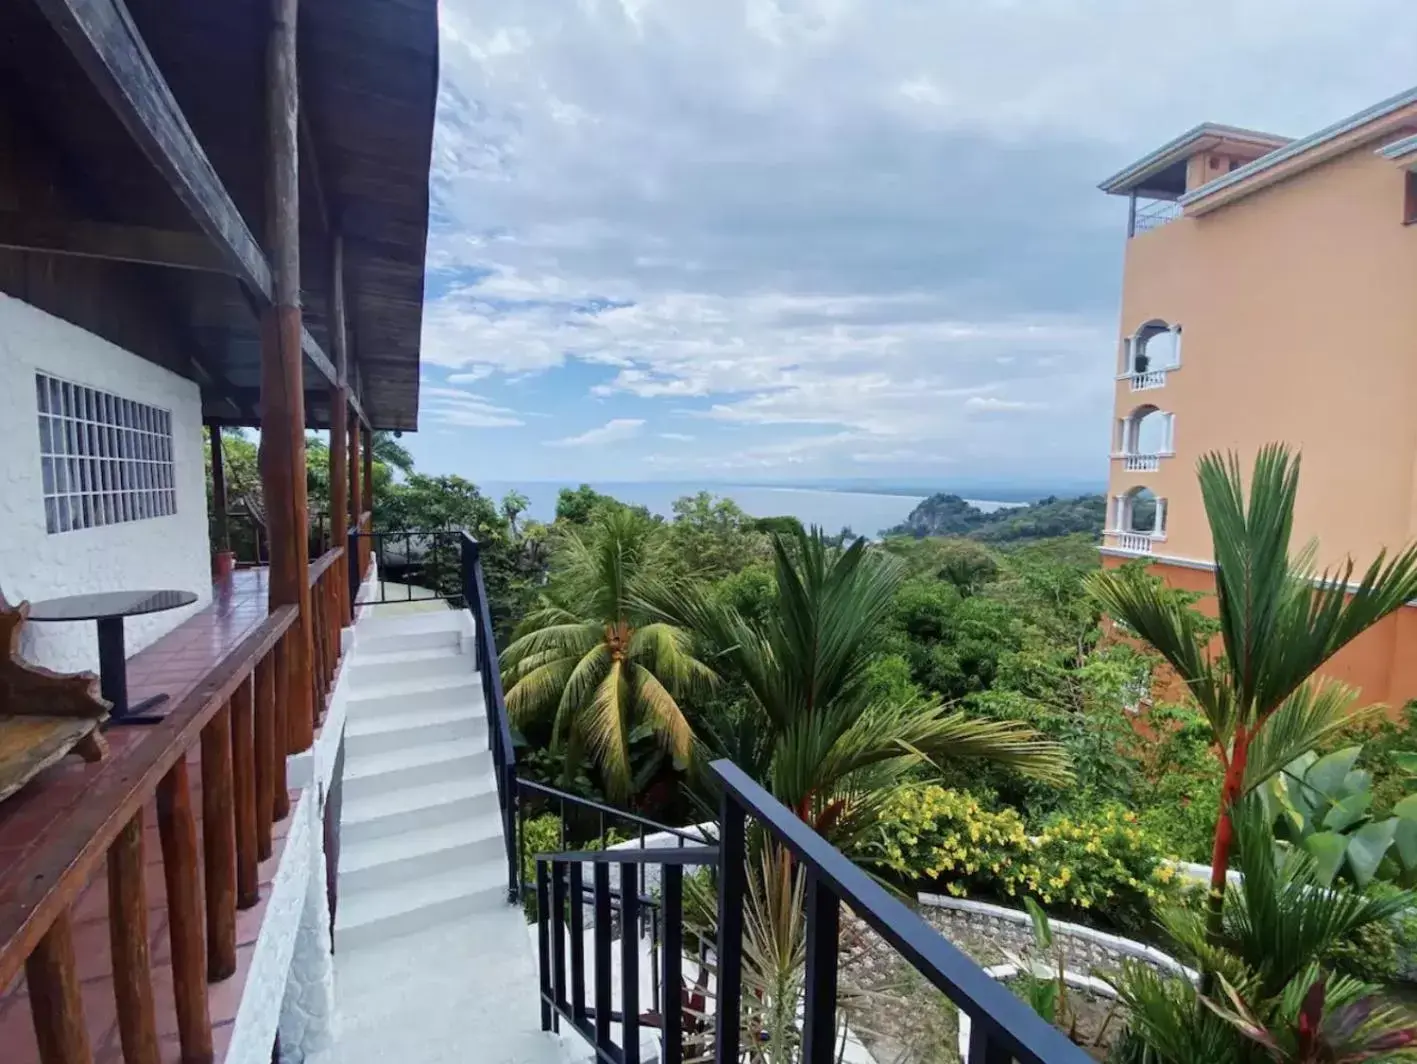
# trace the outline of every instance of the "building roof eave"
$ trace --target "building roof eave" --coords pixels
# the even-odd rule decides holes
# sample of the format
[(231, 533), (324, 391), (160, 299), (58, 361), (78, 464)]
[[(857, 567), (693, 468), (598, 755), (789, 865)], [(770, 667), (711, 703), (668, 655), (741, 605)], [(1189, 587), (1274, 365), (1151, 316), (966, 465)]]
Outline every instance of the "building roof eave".
[[(1203, 185), (1183, 195), (1178, 202), (1186, 208), (1243, 184), (1260, 175), (1270, 174), (1277, 168), (1304, 155), (1315, 153), (1314, 162), (1320, 161), (1321, 149), (1367, 125), (1417, 103), (1417, 86), (1389, 98), (1314, 133), (1290, 142), (1267, 155)], [(1226, 196), (1222, 202), (1230, 202), (1236, 196)]]
[(1241, 141), (1272, 148), (1278, 148), (1290, 142), (1288, 138), (1254, 130), (1206, 122), (1197, 125), (1101, 182), (1098, 187), (1108, 194), (1124, 194), (1130, 192), (1149, 178), (1200, 150), (1222, 140)]

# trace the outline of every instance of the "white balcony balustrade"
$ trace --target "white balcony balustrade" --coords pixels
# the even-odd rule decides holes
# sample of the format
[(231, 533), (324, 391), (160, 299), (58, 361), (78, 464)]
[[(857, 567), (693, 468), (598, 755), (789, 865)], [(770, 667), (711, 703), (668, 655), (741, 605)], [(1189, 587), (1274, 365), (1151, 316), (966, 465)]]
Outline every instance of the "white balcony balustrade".
[(1167, 381), (1168, 370), (1163, 369), (1130, 374), (1130, 390), (1134, 392), (1145, 391), (1164, 387)]
[(1131, 454), (1123, 456), (1125, 472), (1148, 472), (1160, 470), (1161, 454)]
[(1153, 549), (1153, 535), (1125, 532), (1116, 533), (1119, 548), (1125, 551), (1141, 554), (1151, 554)]

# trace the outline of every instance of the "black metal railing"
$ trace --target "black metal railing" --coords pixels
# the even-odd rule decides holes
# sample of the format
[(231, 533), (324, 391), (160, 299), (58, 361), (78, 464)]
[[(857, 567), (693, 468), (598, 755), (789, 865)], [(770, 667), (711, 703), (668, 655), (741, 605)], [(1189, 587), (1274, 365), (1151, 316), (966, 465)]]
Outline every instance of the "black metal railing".
[(516, 813), (518, 785), (515, 750), (504, 695), (494, 629), (478, 542), (464, 530), (460, 534), (460, 562), (463, 602), (474, 618), (476, 663), (481, 684), (502, 821), (508, 873), (508, 901), (517, 901), (520, 897), (520, 876), (518, 839), (518, 822)]
[[(641, 1028), (659, 1030), (661, 1064), (683, 1064), (686, 1031), (698, 1018), (684, 1009), (684, 868), (715, 866), (720, 855), (717, 846), (689, 846), (545, 854), (535, 856), (541, 1029), (556, 1031), (565, 1020), (592, 1045), (597, 1060), (610, 1064), (641, 1064)], [(649, 924), (648, 961), (652, 976), (648, 1011), (641, 1010), (639, 953)], [(631, 888), (649, 867), (657, 867), (659, 898)], [(591, 906), (591, 951), (586, 957), (585, 902)], [(614, 984), (614, 955), (617, 929), (620, 959), (618, 996)], [(592, 886), (584, 885), (585, 866), (591, 869)], [(611, 869), (618, 869), (618, 885), (611, 886)], [(619, 1025), (618, 1039), (611, 1025)]]
[(377, 581), (359, 605), (374, 605), (420, 601), (445, 600), (454, 608), (465, 608), (468, 604), (463, 541), (473, 539), (468, 532), (459, 529), (366, 531), (353, 528), (348, 532), (351, 595), (357, 594), (361, 578), (359, 570), (360, 542), (366, 543), (376, 564)]
[[(597, 839), (602, 851), (607, 850), (615, 843), (636, 843), (638, 850), (650, 849), (652, 836), (662, 836), (653, 842), (654, 848), (662, 845), (668, 837), (676, 848), (711, 844), (714, 840), (705, 832), (694, 827), (678, 828), (562, 790), (526, 777), (517, 779), (517, 839), (520, 867), (524, 870), (537, 855), (528, 852), (526, 821), (540, 810), (556, 813), (558, 820), (558, 851), (582, 847), (591, 839)], [(641, 864), (639, 890), (646, 891), (646, 866)], [(522, 888), (523, 901), (529, 900), (532, 885), (523, 883)]]
[(801, 1060), (805, 1064), (834, 1064), (839, 1025), (837, 992), (840, 909), (845, 905), (972, 1020), (967, 1064), (1088, 1064), (1090, 1057), (915, 913), (830, 844), (731, 761), (719, 760), (709, 766), (722, 786), (719, 826), (718, 938), (716, 952), (719, 977), (715, 1023), (715, 1061), (736, 1063), (740, 1055), (741, 976), (743, 951), (743, 900), (746, 894), (747, 818), (790, 853), (805, 873), (806, 948)]

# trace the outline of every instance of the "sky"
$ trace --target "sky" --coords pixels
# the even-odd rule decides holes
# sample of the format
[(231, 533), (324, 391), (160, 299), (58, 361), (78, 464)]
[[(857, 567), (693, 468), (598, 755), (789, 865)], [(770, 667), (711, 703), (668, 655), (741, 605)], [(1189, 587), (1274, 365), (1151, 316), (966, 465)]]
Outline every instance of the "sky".
[(419, 434), (404, 437), (422, 470), (479, 480), (718, 481), (851, 479), (1028, 482), (1106, 478), (1126, 201), (1097, 191), (1097, 182), (1202, 120), (1301, 136), (1411, 86), (1417, 70), (1417, 4), (1405, 0), (441, 0), (441, 86), (435, 139)]

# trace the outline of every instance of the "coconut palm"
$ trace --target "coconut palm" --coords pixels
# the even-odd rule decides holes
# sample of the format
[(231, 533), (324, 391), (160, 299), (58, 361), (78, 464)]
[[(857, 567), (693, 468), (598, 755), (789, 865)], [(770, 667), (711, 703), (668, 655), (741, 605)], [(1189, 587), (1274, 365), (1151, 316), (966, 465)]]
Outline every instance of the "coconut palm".
[(540, 607), (528, 615), (501, 656), (508, 711), (519, 728), (551, 719), (552, 748), (563, 751), (572, 769), (587, 746), (602, 774), (608, 795), (620, 801), (632, 792), (631, 740), (642, 726), (654, 732), (679, 762), (689, 759), (693, 734), (677, 699), (692, 689), (711, 686), (715, 675), (693, 655), (688, 634), (671, 624), (648, 616), (636, 605), (638, 584), (662, 562), (663, 544), (654, 523), (628, 509), (602, 512), (587, 531), (567, 530), (558, 544), (561, 572), (556, 590), (543, 595)]
[(1224, 774), (1212, 855), (1208, 925), (1213, 935), (1220, 934), (1223, 894), (1234, 832), (1231, 812), (1240, 799), (1295, 758), (1359, 716), (1379, 711), (1377, 706), (1355, 709), (1359, 693), (1343, 684), (1313, 678), (1316, 671), (1347, 644), (1417, 594), (1417, 549), (1411, 546), (1391, 558), (1381, 551), (1355, 586), (1352, 559), (1335, 569), (1315, 572), (1316, 543), (1289, 553), (1301, 461), (1286, 446), (1271, 443), (1260, 450), (1254, 464), (1247, 501), (1236, 454), (1209, 453), (1198, 462), (1198, 477), (1213, 541), (1219, 650), (1202, 633), (1201, 618), (1142, 571), (1131, 566), (1099, 572), (1090, 577), (1090, 589), (1110, 616), (1124, 622), (1171, 665), (1209, 721)]
[(371, 437), (372, 446), (371, 451), (374, 460), (386, 466), (398, 470), (406, 476), (413, 472), (414, 461), (410, 452), (399, 442), (396, 433), (385, 430), (375, 430)]
[(754, 623), (708, 593), (691, 587), (657, 584), (650, 589), (648, 606), (663, 621), (694, 632), (715, 668), (741, 683), (746, 699), (719, 700), (696, 707), (695, 732), (702, 753), (695, 765), (720, 757), (732, 759), (817, 830), (845, 846), (860, 836), (890, 791), (911, 768), (948, 758), (971, 757), (1006, 763), (1036, 777), (1060, 783), (1070, 778), (1062, 748), (1017, 723), (979, 720), (939, 705), (871, 701), (866, 680), (878, 630), (888, 612), (904, 571), (894, 559), (867, 548), (863, 538), (838, 551), (816, 530), (774, 539), (777, 594), (774, 609), (762, 623)]

